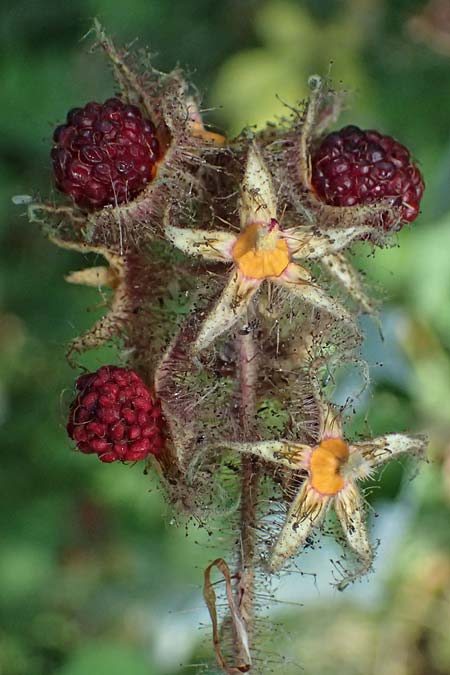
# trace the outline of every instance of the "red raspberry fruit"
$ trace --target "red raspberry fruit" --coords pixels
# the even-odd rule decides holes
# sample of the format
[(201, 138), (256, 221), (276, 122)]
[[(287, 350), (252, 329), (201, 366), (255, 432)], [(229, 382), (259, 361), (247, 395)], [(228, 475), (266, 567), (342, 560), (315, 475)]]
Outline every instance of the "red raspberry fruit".
[(78, 378), (76, 385), (79, 392), (71, 405), (67, 431), (81, 452), (88, 454), (97, 454), (100, 460), (104, 462), (123, 461), (135, 461), (144, 459), (150, 454), (159, 454), (163, 444), (161, 408), (139, 375), (135, 371), (110, 365), (101, 367), (97, 372), (85, 374)]
[(55, 143), (51, 152), (56, 183), (57, 188), (71, 197), (78, 206), (85, 209), (98, 209), (108, 204), (119, 204), (132, 199), (155, 177), (158, 162), (161, 154), (153, 123), (144, 117), (136, 106), (126, 104), (116, 98), (111, 98), (102, 104), (90, 102), (83, 108), (72, 109), (67, 116), (67, 123), (56, 128), (53, 138)]
[(391, 137), (383, 135), (373, 130), (362, 130), (352, 124), (328, 135), (322, 142), (313, 155), (312, 160), (312, 188), (319, 199), (332, 206), (351, 206), (359, 204), (374, 204), (384, 200), (391, 206), (400, 207), (401, 224), (396, 224), (392, 219), (383, 218), (384, 230), (400, 229), (402, 224), (413, 221), (418, 215), (420, 202), (424, 188), (424, 182), (420, 171), (411, 160), (408, 149)]

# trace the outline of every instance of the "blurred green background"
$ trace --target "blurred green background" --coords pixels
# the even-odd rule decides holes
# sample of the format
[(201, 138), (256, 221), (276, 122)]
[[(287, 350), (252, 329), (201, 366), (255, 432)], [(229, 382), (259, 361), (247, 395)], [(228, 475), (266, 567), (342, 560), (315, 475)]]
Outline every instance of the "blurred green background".
[[(52, 130), (71, 107), (108, 97), (112, 90), (111, 76), (100, 54), (88, 55), (89, 39), (82, 41), (96, 15), (121, 44), (135, 40), (155, 53), (156, 66), (166, 70), (178, 63), (187, 68), (202, 93), (211, 122), (234, 133), (247, 123), (262, 123), (283, 113), (282, 101), (294, 103), (306, 95), (306, 77), (323, 72), (352, 92), (352, 107), (341, 120), (391, 133), (408, 146), (419, 161), (428, 184), (421, 217), (398, 236), (399, 246), (369, 257), (362, 248), (359, 261), (383, 300), (384, 343), (370, 320), (364, 323), (368, 335), (364, 349), (373, 377), (370, 394), (360, 402), (354, 431), (381, 433), (400, 430), (428, 430), (431, 437), (430, 459), (411, 482), (412, 468), (397, 465), (387, 468), (369, 498), (380, 518), (372, 518), (372, 537), (381, 539), (374, 574), (342, 595), (330, 589), (330, 558), (338, 555), (331, 542), (300, 561), (301, 569), (318, 574), (283, 578), (274, 590), (278, 601), (268, 613), (278, 628), (275, 638), (265, 637), (262, 672), (315, 675), (443, 675), (450, 672), (450, 316), (450, 9), (448, 1), (383, 0), (221, 0), (79, 0), (75, 4), (52, 0), (3, 2), (0, 24), (1, 89), (0, 348), (1, 507), (0, 588), (0, 675), (177, 675), (200, 672), (211, 651), (208, 622), (200, 594), (203, 569), (213, 556), (202, 532), (176, 523), (153, 477), (143, 476), (141, 468), (106, 465), (71, 451), (63, 425), (74, 376), (63, 357), (66, 343), (92, 324), (99, 298), (95, 290), (65, 285), (62, 275), (83, 265), (79, 256), (53, 248), (27, 221), (23, 207), (12, 205), (11, 196), (24, 193), (47, 198), (52, 194), (49, 157)], [(115, 358), (109, 349), (85, 356), (84, 363), (94, 368)]]

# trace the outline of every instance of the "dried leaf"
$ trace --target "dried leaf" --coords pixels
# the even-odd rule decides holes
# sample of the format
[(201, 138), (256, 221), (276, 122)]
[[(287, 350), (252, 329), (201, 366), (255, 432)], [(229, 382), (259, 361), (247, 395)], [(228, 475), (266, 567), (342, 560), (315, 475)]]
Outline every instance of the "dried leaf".
[[(239, 673), (245, 673), (249, 671), (251, 667), (251, 659), (247, 631), (243, 621), (238, 612), (234, 598), (229, 567), (223, 558), (218, 558), (211, 563), (205, 570), (204, 575), (204, 583), (203, 594), (211, 618), (213, 630), (213, 642), (218, 663), (223, 670), (228, 675), (235, 675)], [(220, 644), (219, 627), (216, 606), (216, 596), (211, 579), (211, 571), (213, 567), (217, 567), (224, 577), (226, 586), (226, 594), (237, 648), (236, 652), (244, 656), (243, 663), (232, 665), (228, 665), (223, 655)]]

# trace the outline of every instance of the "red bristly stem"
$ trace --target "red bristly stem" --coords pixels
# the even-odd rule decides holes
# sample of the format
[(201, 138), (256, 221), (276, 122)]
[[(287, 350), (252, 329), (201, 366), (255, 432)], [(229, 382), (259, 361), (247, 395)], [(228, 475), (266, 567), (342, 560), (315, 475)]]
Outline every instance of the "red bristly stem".
[[(239, 554), (236, 595), (236, 602), (240, 616), (246, 628), (250, 644), (252, 636), (252, 624), (254, 612), (255, 570), (255, 540), (258, 493), (260, 474), (260, 469), (258, 461), (244, 454), (241, 461), (241, 494)], [(257, 352), (255, 343), (251, 334), (242, 335), (237, 339), (239, 374), (239, 412), (241, 429), (244, 440), (251, 440), (255, 429), (257, 364)], [(238, 658), (242, 655), (236, 654)]]

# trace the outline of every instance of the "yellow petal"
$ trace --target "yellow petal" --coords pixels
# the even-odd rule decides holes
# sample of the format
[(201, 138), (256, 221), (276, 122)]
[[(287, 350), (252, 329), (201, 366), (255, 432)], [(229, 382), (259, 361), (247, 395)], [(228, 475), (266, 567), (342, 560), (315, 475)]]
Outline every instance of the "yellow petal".
[(202, 123), (196, 122), (190, 122), (190, 129), (192, 136), (199, 138), (217, 145), (222, 145), (226, 143), (226, 139), (223, 135), (213, 132), (207, 131), (204, 127)]

